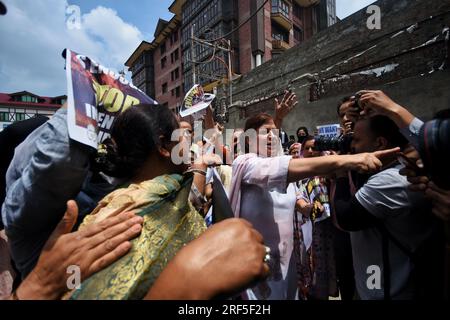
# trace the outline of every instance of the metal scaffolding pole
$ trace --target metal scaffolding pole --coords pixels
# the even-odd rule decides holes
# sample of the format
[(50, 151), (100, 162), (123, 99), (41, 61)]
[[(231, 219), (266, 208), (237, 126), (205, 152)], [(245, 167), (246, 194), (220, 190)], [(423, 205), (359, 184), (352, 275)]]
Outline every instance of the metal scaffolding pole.
[(195, 63), (196, 59), (195, 54), (195, 45), (194, 30), (194, 26), (191, 26), (191, 61), (193, 73), (193, 85), (195, 85), (197, 81), (196, 80), (196, 67)]

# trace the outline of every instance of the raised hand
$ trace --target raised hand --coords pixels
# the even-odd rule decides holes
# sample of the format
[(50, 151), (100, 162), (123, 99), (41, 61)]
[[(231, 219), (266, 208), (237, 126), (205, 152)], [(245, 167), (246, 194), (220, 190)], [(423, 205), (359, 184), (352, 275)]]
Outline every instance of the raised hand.
[(344, 123), (343, 133), (344, 135), (348, 135), (353, 134), (353, 122), (349, 121), (345, 122), (347, 123)]
[(361, 95), (360, 103), (363, 108), (363, 113), (370, 116), (377, 115), (383, 115), (388, 116), (394, 109), (400, 106), (396, 103), (383, 92), (378, 90), (363, 90), (357, 93)]
[(275, 102), (275, 124), (278, 129), (281, 129), (283, 119), (296, 107), (298, 103), (297, 98), (295, 94), (291, 92), (286, 90), (283, 98), (280, 102), (276, 97)]
[(378, 90), (374, 91), (370, 90), (364, 90), (357, 93), (361, 94), (360, 103), (363, 110), (360, 115), (374, 116), (379, 115), (387, 116), (396, 123), (399, 128), (403, 128), (408, 126), (415, 118), (409, 111), (395, 102), (390, 98), (383, 92)]

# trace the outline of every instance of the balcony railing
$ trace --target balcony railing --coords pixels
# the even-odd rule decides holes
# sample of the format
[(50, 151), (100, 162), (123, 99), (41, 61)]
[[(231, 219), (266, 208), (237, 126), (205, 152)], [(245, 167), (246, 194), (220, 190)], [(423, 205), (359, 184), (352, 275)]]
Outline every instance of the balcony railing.
[(319, 0), (295, 0), (296, 3), (302, 7), (308, 7), (319, 3), (321, 1)]
[(290, 47), (290, 45), (286, 42), (282, 40), (278, 40), (274, 39), (276, 40), (272, 40), (272, 48), (273, 50), (282, 51), (288, 50)]
[(280, 14), (286, 18), (289, 19), (289, 8), (290, 8), (289, 4), (282, 0), (272, 0), (272, 14)]
[(279, 25), (288, 30), (288, 31), (292, 29), (292, 22), (290, 18), (290, 14), (291, 6), (290, 4), (283, 0), (272, 0), (272, 7), (271, 16), (274, 21)]

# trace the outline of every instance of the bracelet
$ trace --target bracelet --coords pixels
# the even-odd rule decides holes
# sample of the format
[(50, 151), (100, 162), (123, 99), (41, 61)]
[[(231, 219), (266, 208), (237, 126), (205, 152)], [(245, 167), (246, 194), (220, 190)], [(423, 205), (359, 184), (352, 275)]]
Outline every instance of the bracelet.
[(206, 177), (207, 174), (206, 171), (199, 169), (190, 169), (185, 172), (186, 173), (192, 173), (196, 174), (194, 173), (200, 174)]

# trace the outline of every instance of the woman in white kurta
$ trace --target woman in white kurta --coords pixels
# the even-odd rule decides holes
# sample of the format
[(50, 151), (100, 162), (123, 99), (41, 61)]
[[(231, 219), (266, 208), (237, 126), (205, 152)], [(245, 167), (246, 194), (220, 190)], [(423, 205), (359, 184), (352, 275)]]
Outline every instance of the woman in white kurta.
[(296, 187), (294, 183), (288, 184), (287, 180), (288, 168), (291, 157), (287, 156), (272, 158), (265, 158), (259, 157), (255, 154), (249, 154), (236, 158), (233, 167), (242, 171), (240, 182), (240, 208), (234, 212), (238, 212), (240, 217), (250, 221), (256, 230), (262, 234), (266, 245), (271, 248), (271, 260), (269, 264), (271, 271), (271, 275), (266, 281), (259, 284), (248, 293), (250, 299), (296, 299), (297, 286), (295, 256), (293, 252), (293, 215), (295, 211), (296, 197)]
[(248, 133), (247, 129), (254, 129), (257, 133), (257, 141), (248, 140), (246, 144), (247, 154), (238, 157), (233, 163), (233, 175), (230, 193), (230, 201), (236, 216), (248, 220), (263, 235), (265, 243), (271, 250), (271, 259), (269, 263), (271, 270), (271, 276), (247, 292), (248, 299), (295, 299), (297, 290), (296, 267), (293, 251), (293, 217), (296, 201), (296, 188), (294, 182), (316, 175), (328, 175), (338, 170), (374, 171), (380, 169), (383, 163), (377, 158), (398, 151), (394, 150), (373, 154), (348, 155), (306, 159), (293, 159), (289, 156), (277, 156), (279, 144), (277, 138), (275, 122), (270, 115), (261, 114), (247, 120), (245, 137)]

